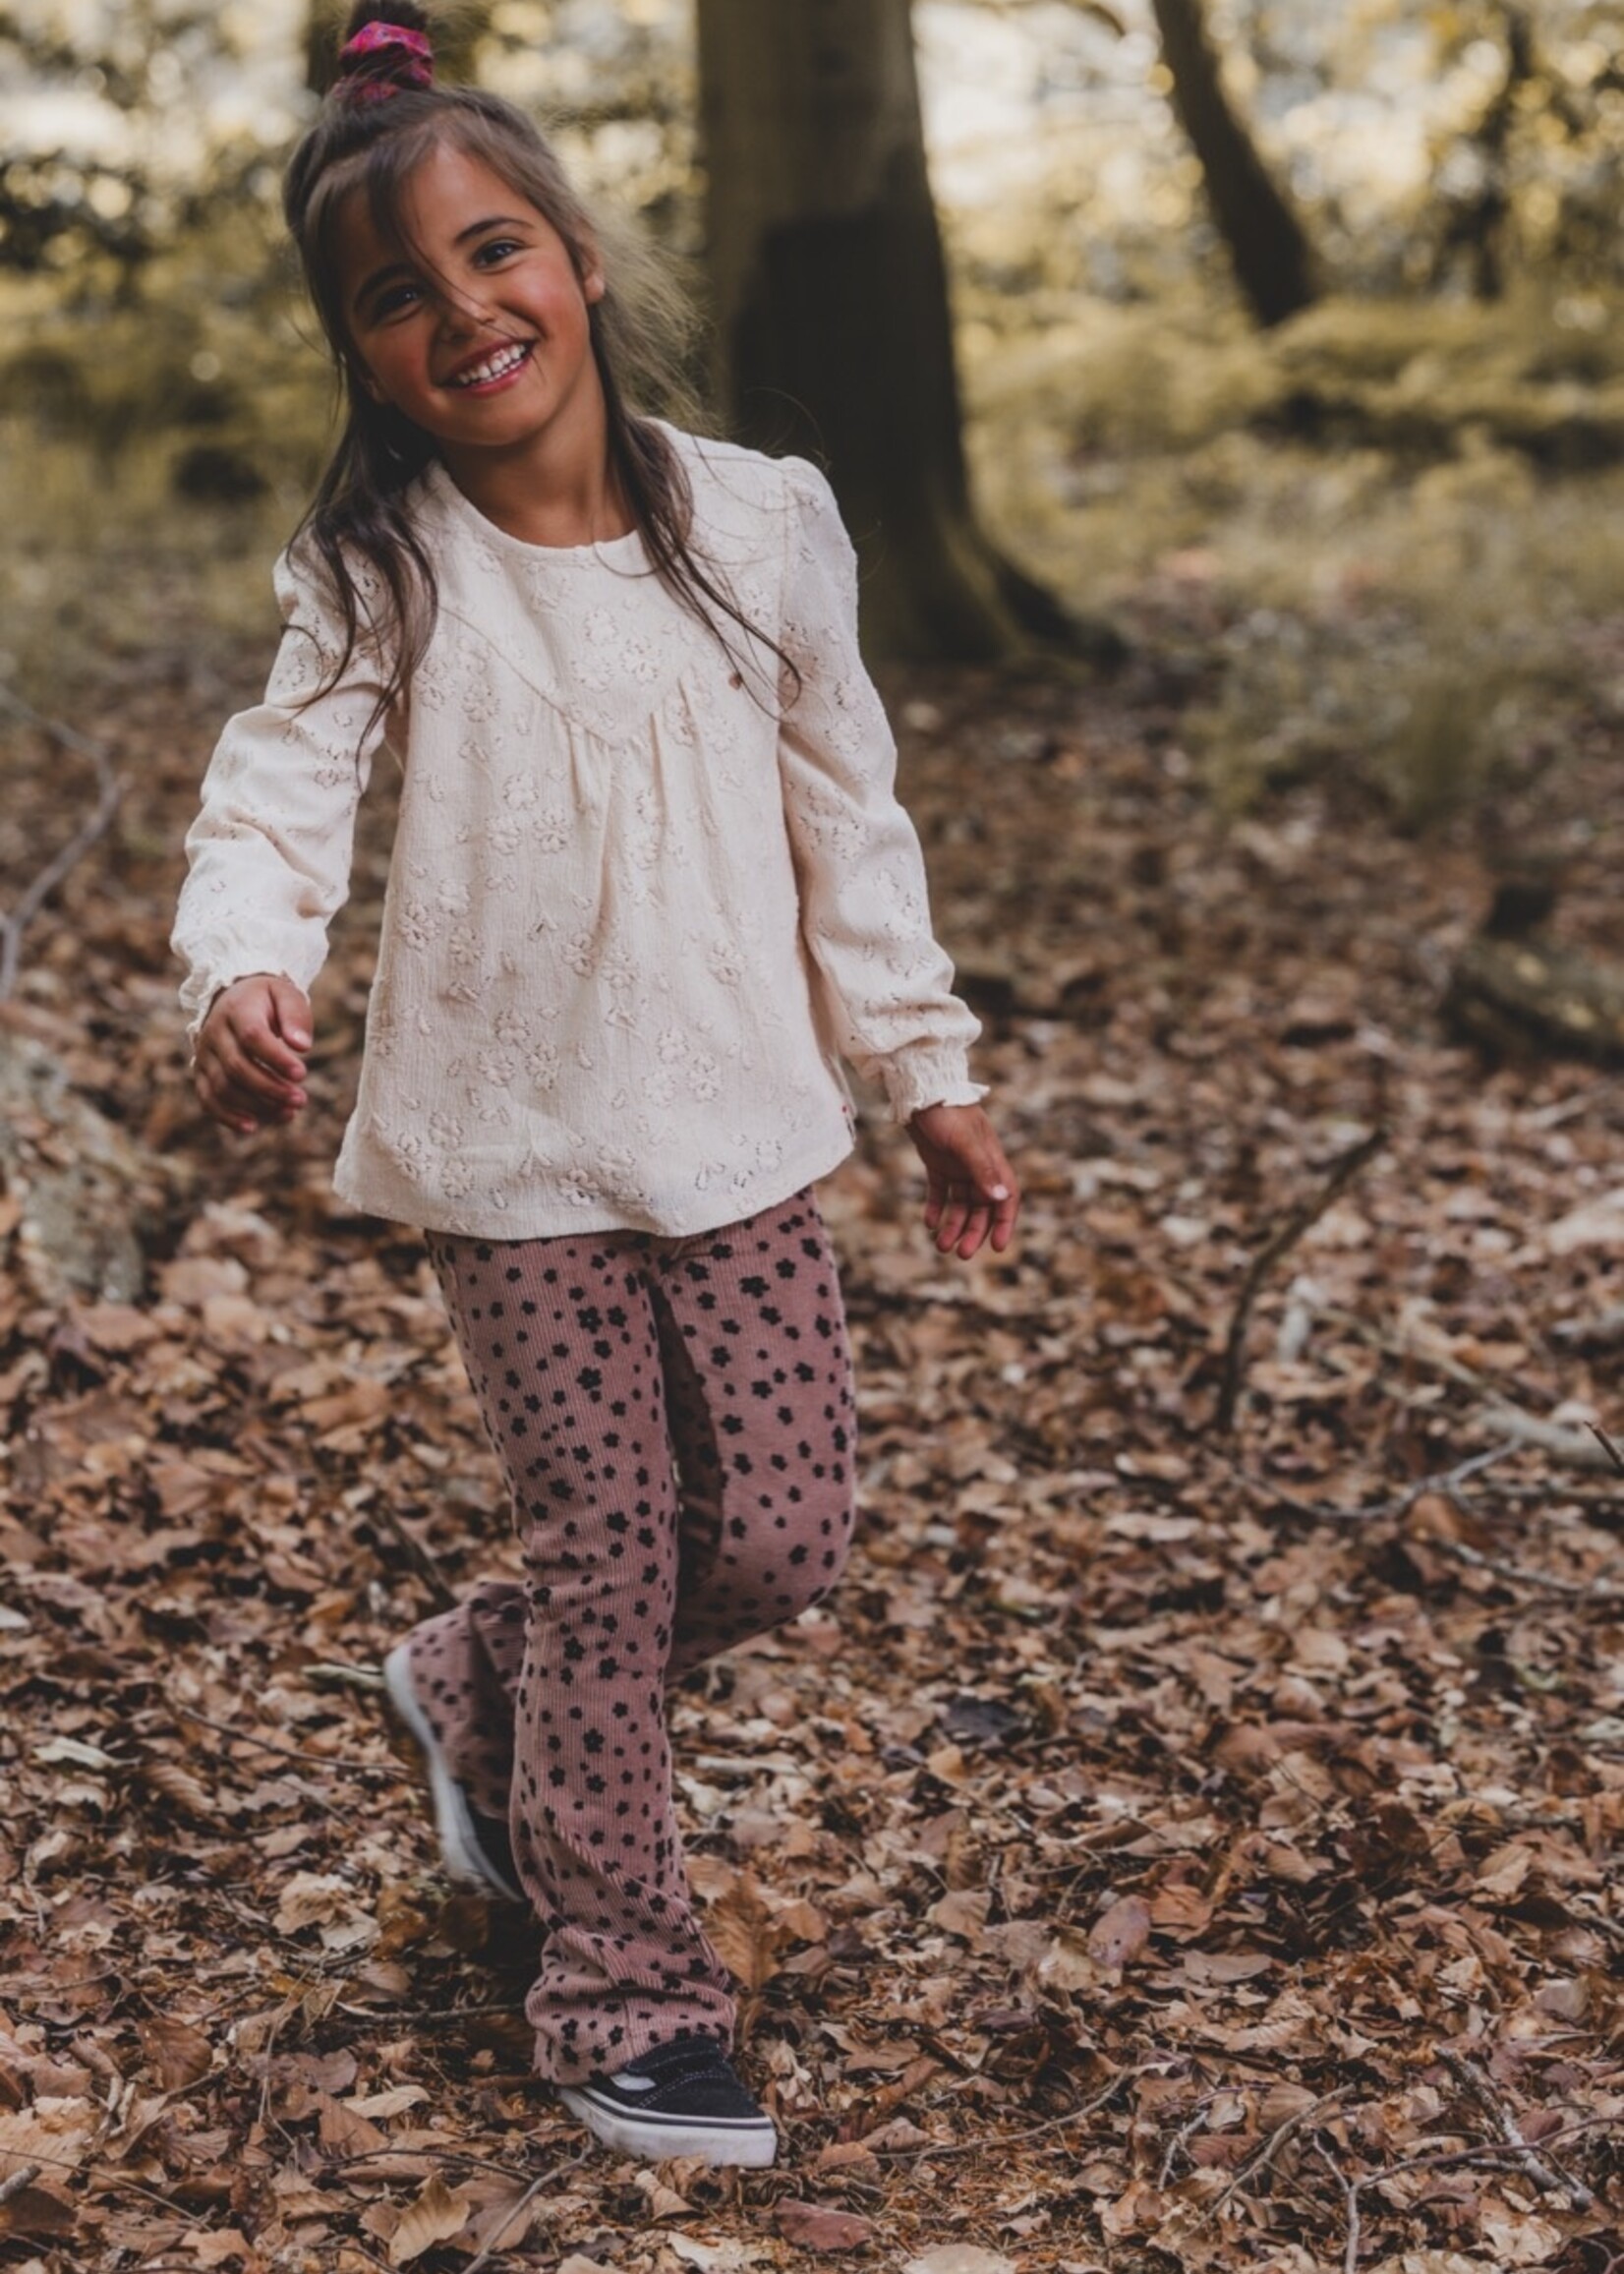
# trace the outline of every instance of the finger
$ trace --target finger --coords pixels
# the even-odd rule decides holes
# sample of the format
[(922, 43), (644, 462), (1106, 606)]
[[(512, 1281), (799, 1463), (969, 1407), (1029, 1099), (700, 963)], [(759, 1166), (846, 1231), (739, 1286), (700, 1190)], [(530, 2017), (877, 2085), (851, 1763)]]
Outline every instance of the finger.
[(298, 1074), (284, 1074), (261, 1065), (255, 1055), (231, 1042), (223, 1042), (216, 1050), (215, 1059), (222, 1088), (245, 1107), (275, 1107), (293, 1098), (302, 1103), (305, 1095), (302, 1084), (303, 1068)]
[(991, 1243), (996, 1253), (1002, 1253), (1007, 1249), (1011, 1241), (1019, 1204), (1019, 1193), (1012, 1188), (1005, 1198), (997, 1204), (993, 1216), (991, 1232)]
[(201, 1100), (209, 1118), (222, 1127), (238, 1134), (250, 1134), (259, 1126), (254, 1119), (243, 1114), (240, 1109), (227, 1105), (215, 1086), (200, 1080), (198, 1087)]
[(286, 1092), (278, 1085), (265, 1094), (265, 1084), (253, 1085), (249, 1081), (237, 1079), (217, 1063), (209, 1071), (209, 1097), (216, 1117), (234, 1128), (244, 1126), (257, 1128), (270, 1121), (286, 1119), (285, 1108), (295, 1103), (304, 1104), (303, 1092)]
[[(955, 1248), (965, 1260), (972, 1256), (987, 1235), (995, 1204), (992, 1196), (971, 1187), (953, 1187), (953, 1202), (937, 1236), (937, 1245), (945, 1254)], [(995, 1189), (1005, 1193), (1007, 1188), (999, 1185)]]
[(991, 1241), (996, 1252), (1001, 1252), (1008, 1247), (1020, 1202), (1019, 1189), (1007, 1161), (1000, 1156), (996, 1172), (982, 1187), (992, 1204)]
[(281, 1036), (297, 1051), (306, 1051), (311, 1047), (313, 1035), (309, 1002), (301, 990), (288, 980), (277, 977), (270, 981), (270, 992), (275, 1024)]
[(924, 1211), (926, 1225), (934, 1231), (948, 1202), (949, 1189), (947, 1180), (938, 1169), (927, 1169), (927, 1195)]
[(936, 1243), (939, 1251), (945, 1254), (952, 1251), (960, 1237), (968, 1214), (969, 1203), (961, 1186), (949, 1187), (947, 1205), (937, 1229)]
[(977, 1253), (986, 1237), (990, 1219), (990, 1211), (985, 1203), (978, 1203), (969, 1210), (957, 1250), (960, 1259), (967, 1260)]
[(280, 1037), (263, 1012), (257, 1010), (226, 1017), (230, 1042), (222, 1042), (222, 1050), (233, 1046), (241, 1058), (287, 1081), (302, 1081), (306, 1070), (302, 1056)]

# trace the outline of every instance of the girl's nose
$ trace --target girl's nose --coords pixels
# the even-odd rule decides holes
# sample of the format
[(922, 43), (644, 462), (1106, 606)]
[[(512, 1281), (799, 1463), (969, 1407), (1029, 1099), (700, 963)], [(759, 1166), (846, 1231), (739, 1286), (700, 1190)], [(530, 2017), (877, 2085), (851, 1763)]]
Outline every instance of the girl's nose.
[(493, 320), (493, 311), (481, 301), (463, 294), (455, 297), (445, 296), (440, 303), (440, 322), (443, 329), (453, 336), (465, 334), (490, 325)]

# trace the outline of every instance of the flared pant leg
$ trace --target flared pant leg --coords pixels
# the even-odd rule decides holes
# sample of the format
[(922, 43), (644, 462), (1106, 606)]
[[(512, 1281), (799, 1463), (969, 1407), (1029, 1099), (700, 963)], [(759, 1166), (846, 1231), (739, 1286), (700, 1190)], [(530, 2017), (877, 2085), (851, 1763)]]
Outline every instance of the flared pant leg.
[(693, 1914), (673, 1810), (665, 1689), (707, 1657), (785, 1621), (831, 1592), (846, 1561), (854, 1522), (855, 1416), (848, 1338), (834, 1255), (811, 1188), (742, 1222), (681, 1241), (622, 1232), (502, 1244), (429, 1233), (429, 1249), (488, 1430), (501, 1460), (524, 1545), (525, 1580), (488, 1582), (409, 1637), (414, 1683), (453, 1769), (485, 1810), (507, 1814), (520, 1880), (545, 1927), (541, 1971), (526, 2001), (541, 2072), (562, 2083), (625, 2064), (650, 2045), (692, 2031), (732, 2046), (736, 2010), (725, 1969)]

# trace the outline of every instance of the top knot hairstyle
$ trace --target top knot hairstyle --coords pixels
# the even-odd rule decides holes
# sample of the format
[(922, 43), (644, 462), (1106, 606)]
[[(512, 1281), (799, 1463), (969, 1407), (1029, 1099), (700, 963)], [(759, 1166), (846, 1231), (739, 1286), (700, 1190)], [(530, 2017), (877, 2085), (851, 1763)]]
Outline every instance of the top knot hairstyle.
[[(437, 598), (434, 567), (412, 525), (405, 494), (435, 455), (431, 437), (365, 389), (344, 311), (337, 249), (338, 223), (348, 198), (365, 195), (380, 237), (413, 252), (403, 214), (406, 189), (422, 161), (442, 142), (493, 168), (558, 232), (579, 279), (599, 253), (609, 285), (588, 310), (589, 335), (605, 400), (610, 464), (657, 574), (731, 655), (714, 608), (770, 650), (799, 678), (781, 647), (750, 622), (691, 542), (693, 496), (681, 461), (651, 414), (657, 408), (690, 427), (704, 423), (683, 372), (696, 331), (692, 307), (669, 268), (636, 234), (592, 213), (575, 192), (549, 142), (525, 112), (486, 88), (435, 81), (432, 20), (413, 0), (360, 0), (348, 17), (338, 54), (338, 75), (289, 162), (283, 192), (284, 215), (341, 384), (343, 423), (338, 444), (292, 544), (319, 559), (342, 613), (346, 644), (318, 692), (334, 685), (363, 638), (383, 667), (379, 712), (403, 699), (433, 633)], [(361, 579), (370, 568), (380, 582), (380, 601), (365, 598)]]
[[(386, 98), (405, 85), (425, 88), (433, 86), (433, 41), (426, 31), (398, 22), (376, 17), (362, 23), (341, 48), (339, 82), (347, 99), (363, 101)], [(387, 52), (392, 49), (409, 59), (403, 66)], [(370, 68), (380, 60), (382, 68)]]

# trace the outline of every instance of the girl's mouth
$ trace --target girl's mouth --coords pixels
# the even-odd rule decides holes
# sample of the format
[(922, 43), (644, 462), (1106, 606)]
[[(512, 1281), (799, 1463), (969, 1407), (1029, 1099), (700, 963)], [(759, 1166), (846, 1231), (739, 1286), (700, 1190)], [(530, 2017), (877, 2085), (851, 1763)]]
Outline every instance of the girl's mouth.
[(531, 343), (514, 342), (495, 350), (452, 375), (445, 383), (462, 391), (484, 391), (494, 387), (513, 377), (531, 356)]

